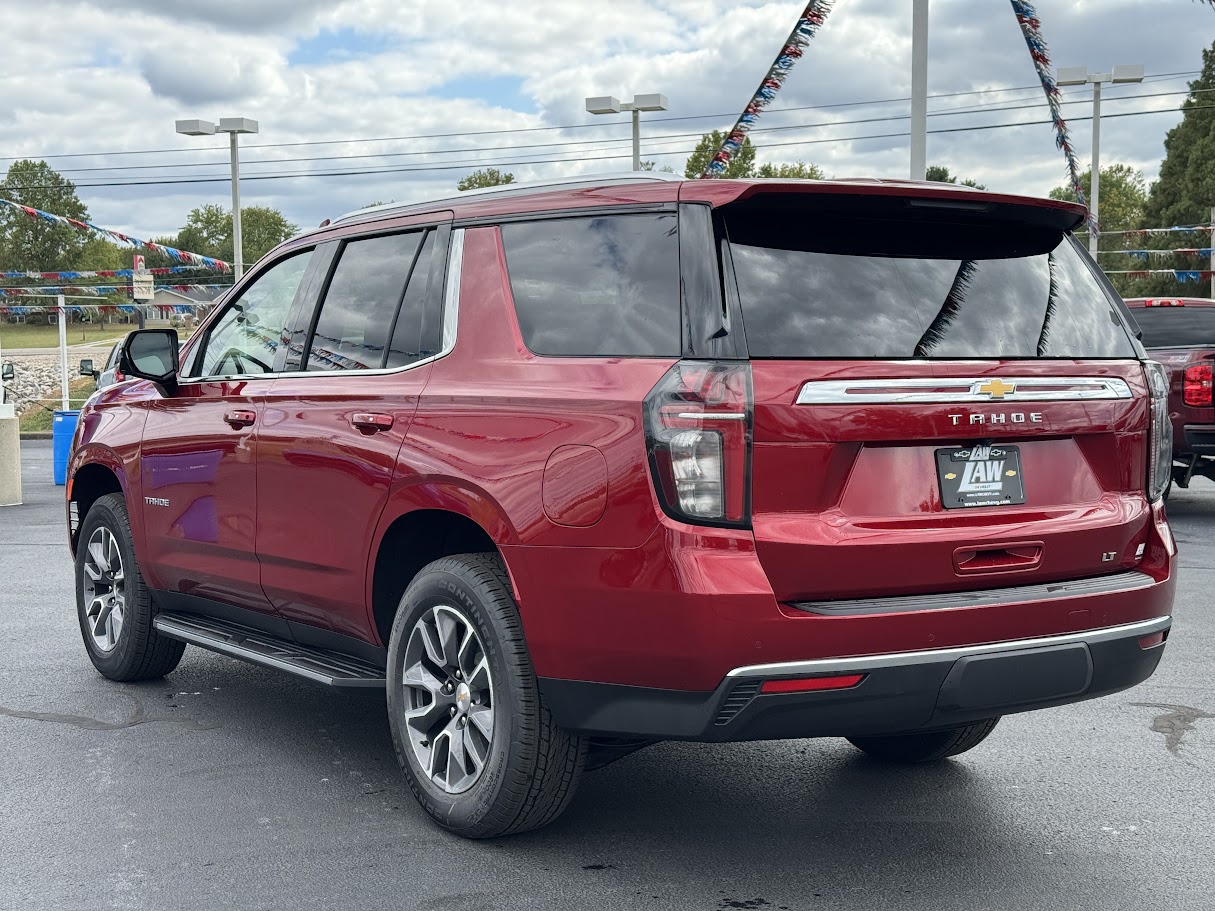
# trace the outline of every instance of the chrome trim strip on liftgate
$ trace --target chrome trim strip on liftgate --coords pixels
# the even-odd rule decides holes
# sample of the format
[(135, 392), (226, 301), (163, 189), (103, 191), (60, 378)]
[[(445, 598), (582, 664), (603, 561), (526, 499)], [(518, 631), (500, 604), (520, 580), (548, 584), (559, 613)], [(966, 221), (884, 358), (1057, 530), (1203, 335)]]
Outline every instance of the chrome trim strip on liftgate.
[(914, 403), (1009, 403), (1055, 401), (1125, 400), (1132, 397), (1131, 389), (1124, 379), (1110, 377), (1042, 377), (980, 378), (905, 378), (809, 381), (804, 384), (798, 394), (795, 404), (859, 404), (880, 403), (891, 404)]
[(1168, 616), (1129, 624), (1041, 638), (1015, 640), (952, 648), (863, 656), (823, 659), (748, 666), (734, 669), (727, 674), (727, 678), (760, 677), (805, 676), (875, 670), (890, 667), (929, 664), (955, 660), (965, 657), (1081, 643), (1090, 644), (1125, 638), (1140, 637), (1167, 630), (1171, 627), (1172, 617)]
[(1142, 590), (1158, 583), (1150, 576), (1137, 570), (1086, 579), (1026, 585), (1006, 588), (906, 596), (879, 597), (830, 601), (809, 601), (787, 602), (788, 606), (811, 613), (826, 616), (849, 616), (929, 610), (942, 610), (981, 607), (1029, 601), (1038, 601)]

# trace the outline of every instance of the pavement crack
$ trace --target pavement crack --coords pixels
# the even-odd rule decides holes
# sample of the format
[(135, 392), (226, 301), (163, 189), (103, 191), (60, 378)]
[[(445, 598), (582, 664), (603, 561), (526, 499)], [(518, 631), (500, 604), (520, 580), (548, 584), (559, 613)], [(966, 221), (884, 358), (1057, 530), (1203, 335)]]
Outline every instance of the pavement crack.
[(86, 716), (47, 712), (38, 712), (16, 709), (0, 705), (0, 716), (62, 724), (92, 731), (113, 731), (127, 729), (145, 723), (166, 721), (184, 725), (195, 730), (208, 730), (214, 727), (191, 719), (176, 718), (165, 716), (149, 716), (144, 706), (139, 700), (133, 698), (134, 708), (130, 717), (120, 722), (108, 722)]
[(1166, 735), (1166, 748), (1173, 753), (1178, 753), (1184, 736), (1195, 729), (1195, 722), (1200, 719), (1215, 719), (1215, 715), (1200, 709), (1180, 705), (1143, 703), (1132, 703), (1133, 706), (1168, 710), (1166, 712), (1155, 716), (1149, 730)]

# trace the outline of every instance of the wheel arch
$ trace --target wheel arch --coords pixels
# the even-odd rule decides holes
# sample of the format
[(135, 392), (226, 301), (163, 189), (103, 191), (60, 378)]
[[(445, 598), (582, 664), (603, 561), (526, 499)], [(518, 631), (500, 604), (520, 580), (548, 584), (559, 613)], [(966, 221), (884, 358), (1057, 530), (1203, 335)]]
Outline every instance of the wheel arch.
[(79, 457), (70, 477), (67, 497), (69, 528), (69, 545), (74, 557), (76, 551), (79, 530), (93, 503), (102, 496), (116, 492), (127, 498), (125, 475), (114, 453), (101, 448), (95, 448)]
[(401, 596), (422, 567), (438, 559), (463, 553), (492, 553), (502, 558), (517, 599), (518, 588), (500, 546), (517, 541), (517, 535), (497, 506), (487, 495), (462, 486), (426, 484), (413, 487), (390, 503), (383, 515), (372, 552), (367, 575), (368, 584), (367, 601), (370, 607), (370, 621), (382, 644), (386, 646)]

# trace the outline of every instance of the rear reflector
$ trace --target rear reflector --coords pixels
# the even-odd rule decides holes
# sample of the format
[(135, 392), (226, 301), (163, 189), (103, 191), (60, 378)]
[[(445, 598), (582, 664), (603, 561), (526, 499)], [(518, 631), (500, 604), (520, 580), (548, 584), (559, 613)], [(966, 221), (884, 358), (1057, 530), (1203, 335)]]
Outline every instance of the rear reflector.
[(1165, 641), (1165, 633), (1161, 631), (1140, 638), (1138, 642), (1141, 649), (1147, 649), (1155, 647), (1161, 644)]
[(761, 693), (792, 693), (852, 688), (864, 679), (864, 674), (848, 675), (789, 679), (771, 680), (765, 681), (761, 688)]

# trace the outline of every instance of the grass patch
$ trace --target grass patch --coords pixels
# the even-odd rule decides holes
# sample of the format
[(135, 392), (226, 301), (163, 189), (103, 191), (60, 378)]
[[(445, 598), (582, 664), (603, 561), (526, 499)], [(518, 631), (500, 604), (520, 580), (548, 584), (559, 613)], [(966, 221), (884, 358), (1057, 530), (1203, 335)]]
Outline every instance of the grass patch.
[[(3, 323), (0, 327), (0, 342), (4, 349), (17, 348), (57, 348), (59, 344), (59, 329), (57, 325), (38, 325)], [(90, 342), (103, 342), (109, 340), (116, 340), (135, 327), (134, 325), (110, 324), (71, 323), (66, 326), (67, 344), (72, 345)]]
[[(39, 407), (39, 403), (32, 404), (19, 418), (19, 429), (21, 434), (37, 432), (51, 432), (53, 421), (53, 411), (59, 408), (61, 400), (57, 397), (52, 399), (46, 399), (39, 401), (43, 407)], [(72, 409), (79, 409), (96, 388), (96, 381), (90, 377), (80, 377), (69, 381), (69, 404)]]

